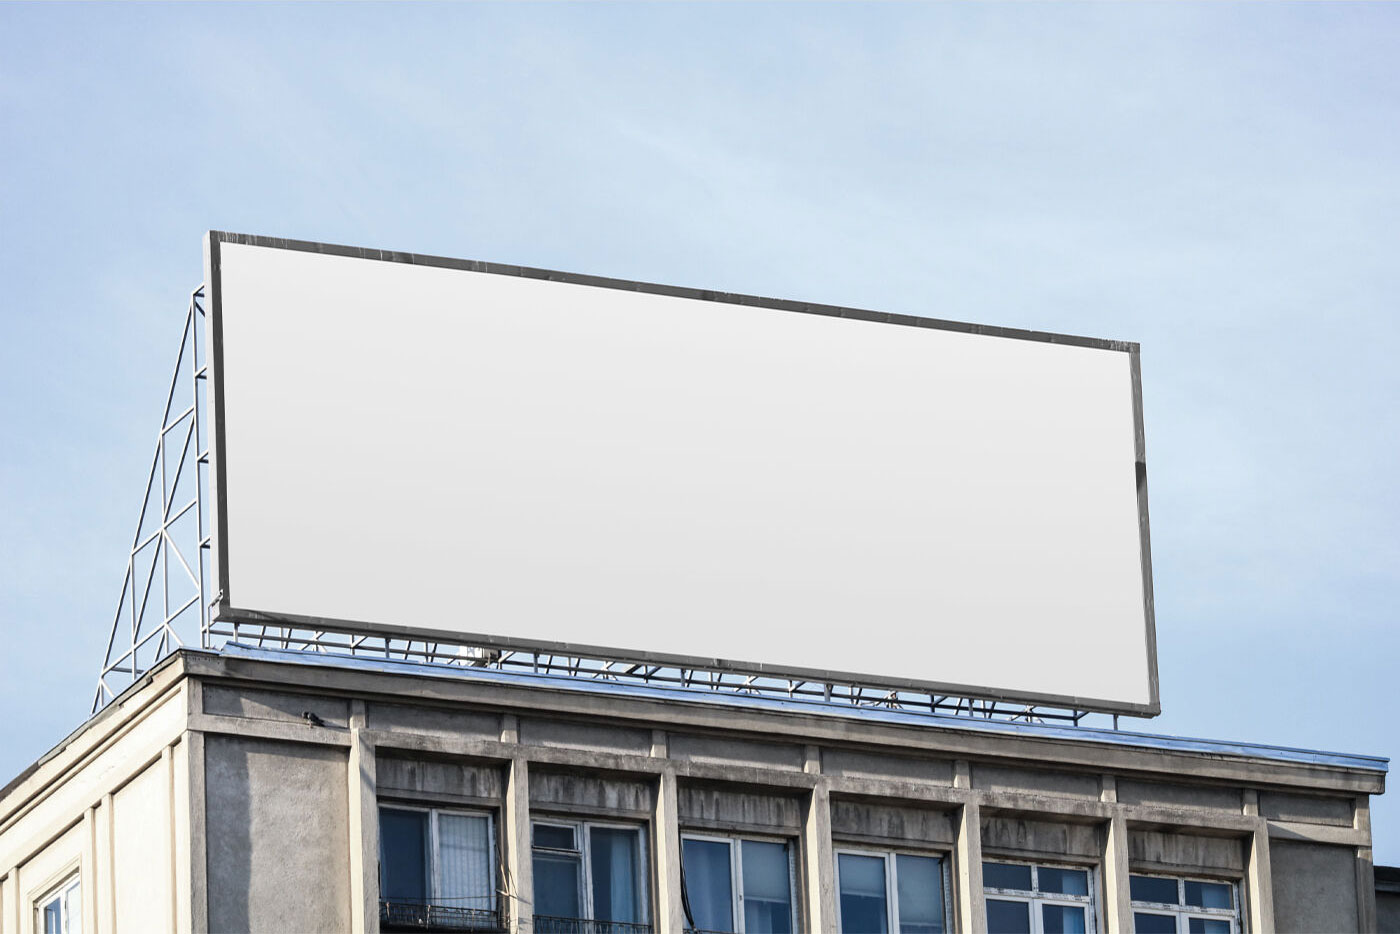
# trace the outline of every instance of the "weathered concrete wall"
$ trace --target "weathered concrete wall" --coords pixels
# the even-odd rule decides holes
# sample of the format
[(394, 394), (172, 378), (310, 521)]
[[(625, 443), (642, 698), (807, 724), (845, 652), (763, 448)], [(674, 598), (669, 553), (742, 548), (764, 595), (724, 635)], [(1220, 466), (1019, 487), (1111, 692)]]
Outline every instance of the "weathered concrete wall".
[(1066, 823), (1034, 819), (1018, 816), (984, 816), (982, 823), (982, 852), (989, 856), (997, 854), (1013, 856), (1027, 854), (1085, 859), (1097, 859), (1103, 852), (1103, 829), (1090, 824)]
[(338, 932), (350, 929), (347, 753), (345, 749), (240, 737), (208, 736), (205, 746), (207, 871), (209, 926), (213, 932)]
[(1400, 892), (1378, 892), (1376, 900), (1378, 925), (1377, 929), (1380, 934), (1400, 934)]
[(532, 810), (547, 811), (572, 810), (589, 814), (623, 814), (635, 817), (648, 817), (652, 813), (654, 798), (654, 783), (625, 777), (594, 774), (574, 770), (554, 771), (531, 768), (529, 780), (529, 802)]
[(1246, 840), (1234, 838), (1155, 830), (1130, 830), (1128, 835), (1130, 863), (1139, 868), (1149, 868), (1172, 872), (1218, 872), (1228, 875), (1242, 875), (1245, 869)]
[(381, 796), (467, 803), (499, 804), (504, 794), (504, 773), (503, 766), (465, 761), (412, 759), (395, 757), (383, 757), (377, 760), (377, 785)]
[(113, 861), (115, 906), (118, 926), (122, 931), (159, 932), (171, 930), (174, 924), (171, 776), (167, 761), (163, 759), (155, 762), (115, 794), (113, 804)]
[(877, 803), (864, 799), (846, 799), (834, 796), (831, 800), (831, 832), (834, 839), (900, 845), (926, 845), (941, 849), (951, 847), (956, 839), (954, 813), (948, 810), (925, 808), (905, 805)]
[(1356, 860), (1354, 848), (1274, 839), (1270, 845), (1273, 882), (1274, 912), (1277, 929), (1282, 934), (1331, 934), (1335, 932), (1354, 932), (1358, 930)]
[(801, 828), (802, 802), (797, 798), (747, 790), (729, 788), (713, 785), (686, 784), (679, 785), (677, 794), (679, 821), (683, 827), (731, 830), (764, 831), (795, 835)]

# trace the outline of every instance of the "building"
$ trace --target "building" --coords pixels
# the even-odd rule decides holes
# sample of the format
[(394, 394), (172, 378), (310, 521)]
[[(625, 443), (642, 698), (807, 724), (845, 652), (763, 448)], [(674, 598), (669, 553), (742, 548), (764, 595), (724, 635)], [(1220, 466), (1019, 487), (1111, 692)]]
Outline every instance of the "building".
[(686, 929), (726, 931), (1371, 931), (1395, 918), (1394, 871), (1373, 876), (1368, 802), (1383, 791), (1387, 763), (1373, 758), (1095, 730), (616, 684), (599, 681), (229, 646), (218, 652), (182, 650), (171, 655), (0, 793), (0, 932), (493, 930), (622, 934)]

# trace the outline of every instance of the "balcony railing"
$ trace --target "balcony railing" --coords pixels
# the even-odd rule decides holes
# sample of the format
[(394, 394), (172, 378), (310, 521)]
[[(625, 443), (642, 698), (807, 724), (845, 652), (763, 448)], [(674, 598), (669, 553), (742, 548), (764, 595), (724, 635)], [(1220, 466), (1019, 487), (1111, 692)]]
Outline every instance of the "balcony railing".
[(533, 927), (535, 934), (652, 934), (653, 928), (649, 923), (614, 921), (548, 916), (536, 914), (533, 918)]
[(399, 899), (380, 899), (380, 928), (386, 932), (428, 931), (495, 932), (505, 931), (504, 924), (499, 909), (495, 907), (483, 908), (440, 904), (431, 902)]

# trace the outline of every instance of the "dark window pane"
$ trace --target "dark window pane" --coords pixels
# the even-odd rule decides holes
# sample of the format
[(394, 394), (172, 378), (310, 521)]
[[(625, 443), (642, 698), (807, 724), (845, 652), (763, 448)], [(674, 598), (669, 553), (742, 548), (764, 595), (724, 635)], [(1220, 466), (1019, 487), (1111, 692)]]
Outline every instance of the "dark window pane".
[(1132, 875), (1130, 879), (1130, 894), (1133, 901), (1149, 902), (1163, 904), (1179, 905), (1178, 881), (1174, 879), (1156, 877)]
[(1031, 934), (1030, 904), (1026, 903), (988, 899), (986, 903), (988, 923), (988, 934)]
[(386, 808), (380, 808), (380, 871), (381, 899), (425, 902), (428, 894), (427, 877), (427, 813)]
[(888, 905), (885, 884), (885, 863), (883, 858), (850, 854), (838, 854), (841, 925), (844, 934), (888, 934)]
[(577, 857), (561, 856), (536, 852), (533, 856), (534, 902), (534, 914), (543, 916), (569, 918), (578, 918), (582, 916), (580, 908), (581, 872), (581, 860)]
[(1190, 881), (1185, 881), (1185, 904), (1189, 906), (1229, 909), (1233, 907), (1231, 885), (1225, 884)]
[(742, 884), (745, 921), (745, 931), (749, 934), (790, 934), (793, 928), (791, 904), (791, 874), (789, 851), (787, 844), (747, 840), (742, 842)]
[(700, 931), (734, 932), (732, 879), (730, 859), (730, 844), (717, 841), (685, 839), (683, 843), (683, 865), (687, 899), (694, 924)]
[(1064, 869), (1041, 867), (1038, 871), (1040, 892), (1074, 895), (1088, 895), (1088, 874), (1086, 870)]
[(1176, 916), (1144, 913), (1138, 912), (1134, 914), (1134, 928), (1135, 934), (1176, 934)]
[(984, 887), (1028, 891), (1032, 891), (1031, 866), (984, 862), (983, 867), (983, 879)]
[(43, 907), (43, 922), (44, 934), (63, 934), (61, 923), (61, 898), (56, 898)]
[(589, 829), (594, 920), (639, 923), (643, 922), (640, 896), (639, 835), (637, 830), (593, 827)]
[(899, 934), (944, 934), (944, 919), (941, 860), (937, 858), (900, 854), (896, 858)]
[(1086, 934), (1086, 909), (1076, 906), (1050, 905), (1042, 905), (1042, 934)]
[(533, 828), (533, 846), (554, 849), (576, 850), (574, 828), (548, 825), (536, 824)]
[(1226, 920), (1191, 918), (1188, 922), (1189, 934), (1231, 934), (1231, 923)]

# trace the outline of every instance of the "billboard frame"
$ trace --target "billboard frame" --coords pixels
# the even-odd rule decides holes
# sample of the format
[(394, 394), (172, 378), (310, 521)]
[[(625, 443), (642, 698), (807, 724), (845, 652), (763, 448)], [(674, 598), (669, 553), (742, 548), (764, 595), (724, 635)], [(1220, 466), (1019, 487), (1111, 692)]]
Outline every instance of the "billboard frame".
[[(578, 274), (540, 268), (210, 230), (206, 236), (205, 253), (209, 343), (207, 359), (212, 417), (209, 459), (214, 506), (211, 513), (213, 561), (219, 589), (213, 601), (213, 620), (260, 625), (462, 644), (500, 650), (519, 650), (830, 683), (848, 684), (1152, 718), (1161, 713), (1151, 560), (1140, 357), (1138, 343), (971, 323), (840, 306)], [(1142, 705), (1097, 698), (997, 689), (940, 681), (917, 681), (856, 672), (841, 672), (732, 660), (396, 625), (383, 622), (317, 617), (238, 607), (233, 599), (228, 562), (227, 478), (222, 455), (226, 452), (222, 301), (220, 247), (224, 243), (522, 278), (902, 326), (1122, 352), (1129, 355), (1133, 418), (1140, 561), (1144, 607), (1144, 625), (1149, 701)]]

